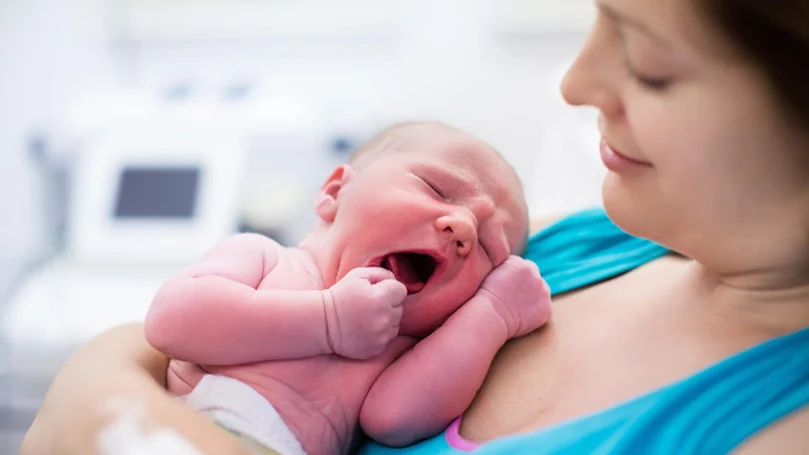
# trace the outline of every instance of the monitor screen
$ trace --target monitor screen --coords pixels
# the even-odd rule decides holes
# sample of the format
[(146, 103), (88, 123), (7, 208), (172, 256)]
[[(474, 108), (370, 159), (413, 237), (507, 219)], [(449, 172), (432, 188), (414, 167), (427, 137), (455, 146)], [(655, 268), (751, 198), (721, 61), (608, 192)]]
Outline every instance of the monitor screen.
[(200, 177), (200, 169), (196, 167), (129, 167), (123, 169), (120, 175), (114, 213), (116, 219), (177, 219), (181, 220), (194, 218)]

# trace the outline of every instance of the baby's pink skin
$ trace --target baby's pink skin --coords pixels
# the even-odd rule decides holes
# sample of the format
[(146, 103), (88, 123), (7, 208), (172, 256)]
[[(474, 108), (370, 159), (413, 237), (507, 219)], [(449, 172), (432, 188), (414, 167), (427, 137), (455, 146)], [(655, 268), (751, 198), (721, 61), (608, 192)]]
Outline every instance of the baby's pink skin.
[[(322, 186), (315, 207), (319, 220), (313, 231), (298, 248), (284, 248), (264, 236), (242, 234), (225, 241), (200, 262), (171, 278), (157, 293), (146, 320), (146, 337), (155, 347), (171, 356), (168, 389), (179, 395), (189, 393), (205, 373), (229, 376), (250, 385), (271, 402), (310, 455), (347, 453), (356, 442), (360, 425), (368, 435), (388, 445), (403, 445), (440, 432), (470, 404), (496, 352), (511, 337), (522, 335), (545, 323), (550, 315), (549, 290), (532, 263), (510, 255), (523, 243), (527, 218), (519, 182), (511, 169), (487, 145), (456, 131), (427, 126), (410, 128), (390, 145), (398, 151), (380, 157), (358, 172), (350, 166), (339, 166)], [(412, 274), (399, 276), (379, 267), (389, 255), (403, 252), (427, 254), (436, 260), (436, 270), (425, 283), (413, 285)]]
[[(175, 276), (159, 292), (147, 318), (147, 337), (155, 346), (173, 357), (169, 370), (168, 389), (179, 396), (189, 393), (205, 373), (235, 378), (251, 386), (271, 402), (309, 454), (347, 453), (356, 439), (358, 422), (370, 436), (390, 445), (405, 445), (440, 431), (470, 404), (494, 355), (508, 338), (524, 334), (545, 323), (550, 315), (549, 292), (534, 263), (512, 256), (485, 279), (478, 292), (433, 333), (420, 341), (411, 337), (394, 335), (385, 345), (381, 353), (362, 361), (331, 353), (332, 346), (359, 346), (367, 340), (375, 321), (368, 322), (367, 315), (377, 313), (374, 308), (364, 312), (340, 312), (360, 300), (372, 307), (391, 309), (392, 319), (401, 314), (399, 282), (376, 281), (390, 286), (381, 290), (363, 276), (386, 277), (390, 272), (383, 269), (358, 269), (332, 287), (333, 306), (341, 319), (341, 327), (350, 328), (330, 343), (322, 286), (314, 273), (312, 258), (300, 249), (284, 249), (267, 238), (243, 234), (224, 243), (200, 263)], [(269, 267), (266, 276), (255, 273)], [(372, 336), (368, 346), (378, 345)], [(340, 291), (345, 284), (352, 292)]]

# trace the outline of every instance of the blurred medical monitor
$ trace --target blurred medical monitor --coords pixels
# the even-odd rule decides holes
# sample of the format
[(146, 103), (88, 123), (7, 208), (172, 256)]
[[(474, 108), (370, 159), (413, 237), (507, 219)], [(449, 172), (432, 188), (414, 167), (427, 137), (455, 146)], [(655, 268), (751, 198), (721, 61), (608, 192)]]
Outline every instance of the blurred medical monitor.
[(237, 199), (243, 155), (239, 138), (198, 132), (186, 134), (175, 131), (147, 131), (111, 133), (95, 140), (80, 153), (73, 179), (68, 228), (68, 254), (78, 261), (164, 261), (179, 262), (197, 259), (219, 240), (235, 231), (237, 226)]
[(118, 183), (118, 187), (115, 202), (114, 218), (119, 220), (130, 219), (170, 219), (187, 220), (194, 218), (200, 179), (201, 168), (189, 166), (181, 167), (143, 167), (121, 168)]

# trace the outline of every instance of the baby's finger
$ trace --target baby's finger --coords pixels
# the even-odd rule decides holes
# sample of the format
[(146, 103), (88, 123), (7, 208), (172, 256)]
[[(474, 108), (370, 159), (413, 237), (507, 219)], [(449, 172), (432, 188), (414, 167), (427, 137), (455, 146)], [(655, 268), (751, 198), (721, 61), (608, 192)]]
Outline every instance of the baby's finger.
[(392, 306), (400, 306), (407, 295), (407, 289), (405, 285), (397, 280), (393, 279), (387, 279), (374, 284), (373, 288), (382, 295), (388, 296)]
[(394, 279), (395, 275), (389, 270), (379, 267), (363, 267), (352, 270), (350, 273), (358, 278), (364, 279), (368, 281), (373, 285), (386, 280)]
[(524, 259), (518, 256), (514, 255), (510, 255), (507, 260), (502, 263), (494, 269), (510, 270), (519, 268)]
[(540, 270), (538, 266), (535, 262), (528, 260), (524, 260), (536, 275), (540, 275)]
[(398, 327), (402, 317), (403, 313), (403, 304), (402, 306), (400, 301), (399, 303), (394, 304), (392, 307), (393, 320), (398, 332)]
[(545, 279), (540, 276), (541, 281), (542, 279), (542, 284), (543, 292), (548, 295), (551, 295), (551, 289), (548, 283)]

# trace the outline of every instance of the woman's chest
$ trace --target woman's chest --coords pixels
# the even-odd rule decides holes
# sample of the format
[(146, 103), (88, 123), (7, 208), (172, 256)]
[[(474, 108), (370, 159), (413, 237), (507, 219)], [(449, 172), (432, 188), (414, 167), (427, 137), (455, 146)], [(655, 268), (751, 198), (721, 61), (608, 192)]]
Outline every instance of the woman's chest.
[(662, 387), (706, 367), (743, 347), (747, 342), (737, 338), (733, 327), (727, 327), (728, 341), (714, 342), (716, 330), (722, 330), (722, 321), (682, 308), (691, 308), (666, 302), (659, 288), (665, 285), (663, 269), (652, 268), (555, 300), (553, 322), (533, 334), (510, 343), (499, 353), (481, 390), (461, 424), (461, 435), (473, 440), (481, 441), (508, 434), (538, 429), (597, 412)]

